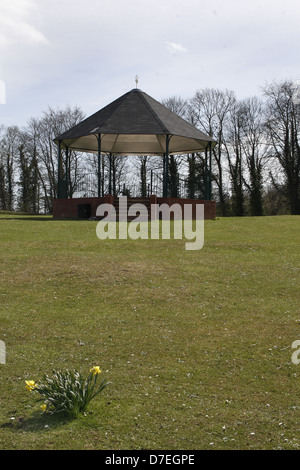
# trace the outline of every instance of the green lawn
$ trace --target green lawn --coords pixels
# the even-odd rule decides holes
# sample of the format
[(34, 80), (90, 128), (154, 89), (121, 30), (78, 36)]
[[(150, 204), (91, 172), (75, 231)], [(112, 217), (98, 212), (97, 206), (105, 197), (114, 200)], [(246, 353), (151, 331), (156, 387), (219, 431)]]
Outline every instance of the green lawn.
[[(136, 449), (165, 450), (230, 449), (300, 449), (300, 365), (292, 363), (292, 343), (300, 338), (300, 216), (219, 219), (205, 222), (205, 244), (201, 251), (185, 251), (183, 240), (99, 240), (96, 236), (96, 221), (53, 221), (51, 217), (33, 217), (2, 214), (0, 218), (0, 338), (6, 345), (6, 364), (0, 364), (0, 449), (99, 449), (107, 450)], [(87, 374), (92, 365), (100, 366), (102, 374), (111, 383), (91, 404), (88, 413), (73, 421), (42, 414), (34, 394), (25, 390), (25, 380), (37, 380), (53, 369), (76, 369)]]

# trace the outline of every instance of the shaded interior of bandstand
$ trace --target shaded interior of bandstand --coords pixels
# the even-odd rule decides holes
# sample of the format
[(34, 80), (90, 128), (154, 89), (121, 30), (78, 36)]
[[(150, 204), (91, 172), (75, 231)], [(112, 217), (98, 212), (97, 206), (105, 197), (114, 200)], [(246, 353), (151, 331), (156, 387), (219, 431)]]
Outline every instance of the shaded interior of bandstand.
[[(98, 153), (98, 170), (96, 173), (96, 183), (93, 189), (97, 196), (79, 197), (68, 197), (69, 191), (68, 170), (69, 150), (67, 147), (63, 149), (58, 144), (58, 173), (57, 196), (53, 201), (53, 219), (82, 219), (97, 220), (97, 208), (103, 204), (109, 204), (115, 207), (117, 218), (120, 216), (120, 198), (122, 198), (122, 206), (124, 211), (124, 201), (126, 201), (126, 206), (127, 214), (129, 208), (134, 204), (141, 204), (147, 209), (149, 221), (152, 213), (151, 210), (152, 205), (160, 206), (166, 204), (170, 207), (172, 219), (172, 207), (175, 204), (182, 208), (182, 214), (184, 214), (184, 206), (189, 204), (193, 220), (197, 217), (197, 205), (202, 204), (204, 207), (204, 219), (215, 219), (216, 215), (216, 203), (212, 199), (212, 150), (209, 142), (204, 153), (204, 164), (203, 199), (173, 197), (170, 193), (170, 187), (169, 161), (171, 156), (165, 154), (161, 155), (163, 163), (163, 169), (161, 177), (162, 183), (162, 187), (155, 191), (152, 185), (148, 186), (147, 196), (133, 197), (118, 191), (118, 195), (114, 194), (114, 186), (112, 182), (112, 168), (110, 164), (106, 182), (103, 167), (103, 153)], [(110, 162), (113, 156), (110, 154)]]

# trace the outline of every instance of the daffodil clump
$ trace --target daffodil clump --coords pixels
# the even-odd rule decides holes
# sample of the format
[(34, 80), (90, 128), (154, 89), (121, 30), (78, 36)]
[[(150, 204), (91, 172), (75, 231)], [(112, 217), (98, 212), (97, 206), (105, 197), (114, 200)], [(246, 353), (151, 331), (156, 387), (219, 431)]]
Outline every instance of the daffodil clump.
[(98, 386), (97, 381), (98, 377), (101, 372), (99, 366), (95, 366), (90, 369), (88, 377), (84, 378), (80, 372), (67, 370), (65, 372), (53, 370), (51, 376), (45, 374), (41, 382), (37, 382), (30, 380), (26, 381), (26, 389), (32, 392), (36, 392), (40, 394), (42, 398), (40, 400), (44, 402), (41, 406), (42, 411), (52, 413), (65, 413), (75, 418), (81, 413), (86, 411), (88, 406), (92, 399), (100, 393), (108, 384), (104, 379)]

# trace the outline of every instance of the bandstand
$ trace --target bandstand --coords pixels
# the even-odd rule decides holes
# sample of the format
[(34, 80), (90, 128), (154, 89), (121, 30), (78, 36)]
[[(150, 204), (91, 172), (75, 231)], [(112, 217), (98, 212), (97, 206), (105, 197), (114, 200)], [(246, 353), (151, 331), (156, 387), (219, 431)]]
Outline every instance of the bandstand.
[[(215, 218), (216, 207), (212, 197), (211, 187), (212, 179), (212, 150), (216, 143), (213, 139), (171, 111), (144, 92), (139, 89), (135, 88), (117, 99), (64, 133), (55, 137), (54, 141), (58, 148), (58, 184), (57, 197), (53, 202), (53, 217), (57, 219), (66, 218), (95, 218), (97, 206), (103, 203), (117, 204), (117, 198), (110, 194), (101, 194), (102, 185), (101, 160), (104, 154), (126, 156), (163, 156), (163, 194), (153, 194), (146, 198), (128, 198), (129, 205), (140, 201), (150, 208), (153, 203), (159, 204), (166, 203), (170, 205), (176, 202), (182, 205), (188, 202), (194, 206), (204, 203), (205, 219)], [(171, 198), (168, 193), (168, 179), (169, 157), (173, 155), (183, 155), (204, 152), (205, 156), (205, 193), (204, 200)], [(68, 152), (73, 150), (97, 154), (97, 196), (86, 198), (68, 198)]]

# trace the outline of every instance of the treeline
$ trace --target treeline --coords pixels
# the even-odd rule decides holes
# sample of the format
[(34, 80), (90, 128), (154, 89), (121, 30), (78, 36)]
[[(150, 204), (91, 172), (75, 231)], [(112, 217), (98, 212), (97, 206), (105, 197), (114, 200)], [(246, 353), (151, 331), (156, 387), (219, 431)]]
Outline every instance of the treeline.
[[(300, 150), (299, 143), (300, 107), (293, 82), (285, 81), (266, 85), (261, 98), (255, 97), (238, 101), (233, 91), (212, 89), (198, 90), (190, 100), (184, 100), (179, 97), (170, 97), (161, 103), (218, 141), (212, 152), (212, 198), (217, 201), (218, 215), (224, 216), (300, 214)], [(52, 213), (52, 201), (57, 195), (57, 147), (53, 142), (53, 138), (75, 125), (85, 117), (80, 108), (67, 106), (62, 110), (47, 109), (39, 119), (31, 119), (22, 130), (18, 126), (0, 127), (0, 210), (18, 210), (29, 213)], [(150, 175), (162, 173), (162, 158), (144, 157), (127, 158), (108, 155), (103, 158), (102, 179), (102, 193), (131, 194), (134, 181), (139, 194), (145, 196), (149, 190)], [(171, 156), (169, 160), (169, 195), (174, 197), (205, 198), (207, 171), (204, 153), (181, 156)], [(87, 174), (94, 175), (96, 183), (97, 163), (93, 154), (84, 154), (77, 152), (69, 152), (66, 164), (69, 184), (67, 190), (68, 197), (72, 197), (81, 189)]]
[[(9, 211), (16, 210), (28, 213), (52, 213), (52, 201), (57, 195), (57, 148), (52, 139), (66, 128), (74, 126), (84, 118), (82, 111), (78, 108), (67, 107), (63, 110), (54, 110), (50, 108), (39, 119), (31, 118), (24, 129), (20, 129), (18, 126), (0, 127), (0, 209)], [(72, 172), (76, 174), (80, 165), (80, 156), (72, 151), (70, 157)]]
[[(222, 91), (214, 89), (205, 89), (197, 91), (191, 99), (186, 101), (175, 97), (167, 99), (164, 104), (215, 139), (217, 143), (213, 150), (212, 165), (213, 198), (217, 201), (218, 213), (222, 216), (300, 214), (300, 151), (299, 142), (300, 120), (300, 106), (296, 88), (291, 80), (264, 86), (262, 99), (255, 97), (238, 101), (233, 91)], [(187, 183), (188, 196), (201, 198), (204, 194), (203, 186), (205, 166), (203, 154), (187, 155), (188, 172)], [(174, 166), (179, 165), (179, 159), (175, 158)]]

